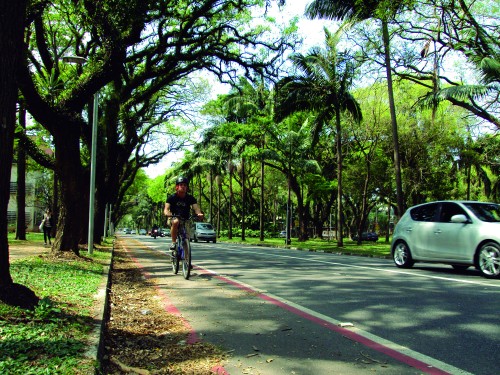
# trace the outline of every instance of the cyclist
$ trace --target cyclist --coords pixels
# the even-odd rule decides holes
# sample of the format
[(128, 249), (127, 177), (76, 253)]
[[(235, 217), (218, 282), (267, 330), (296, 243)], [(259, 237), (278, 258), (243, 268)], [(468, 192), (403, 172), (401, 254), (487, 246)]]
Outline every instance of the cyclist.
[(168, 222), (167, 222), (171, 229), (171, 235), (172, 243), (169, 249), (173, 251), (176, 249), (176, 243), (179, 224), (179, 219), (175, 217), (171, 217), (172, 215), (176, 215), (186, 220), (189, 219), (191, 207), (194, 211), (200, 220), (204, 216), (198, 205), (195, 197), (188, 193), (189, 180), (183, 176), (179, 176), (176, 180), (175, 193), (167, 197), (164, 209), (164, 213), (168, 218)]

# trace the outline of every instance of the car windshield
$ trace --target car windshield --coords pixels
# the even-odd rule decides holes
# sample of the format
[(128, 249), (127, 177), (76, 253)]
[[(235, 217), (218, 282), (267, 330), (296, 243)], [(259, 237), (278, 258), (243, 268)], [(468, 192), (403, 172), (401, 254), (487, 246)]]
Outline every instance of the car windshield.
[(200, 229), (208, 230), (212, 230), (213, 228), (211, 224), (203, 223), (199, 224), (197, 224), (197, 228)]
[(474, 213), (476, 217), (482, 221), (489, 222), (500, 222), (500, 205), (496, 204), (488, 203), (463, 203), (468, 208)]

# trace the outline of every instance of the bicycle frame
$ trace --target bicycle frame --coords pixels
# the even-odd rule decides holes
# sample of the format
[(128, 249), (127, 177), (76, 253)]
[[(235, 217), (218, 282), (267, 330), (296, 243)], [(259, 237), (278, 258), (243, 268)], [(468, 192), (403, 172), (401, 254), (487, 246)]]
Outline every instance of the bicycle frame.
[(172, 256), (172, 267), (174, 274), (178, 273), (180, 263), (182, 262), (182, 267), (183, 275), (185, 279), (189, 279), (190, 275), (191, 265), (191, 249), (189, 237), (188, 232), (186, 228), (186, 222), (187, 224), (191, 219), (186, 220), (176, 216), (172, 216), (178, 218), (179, 222), (176, 245), (176, 252)]

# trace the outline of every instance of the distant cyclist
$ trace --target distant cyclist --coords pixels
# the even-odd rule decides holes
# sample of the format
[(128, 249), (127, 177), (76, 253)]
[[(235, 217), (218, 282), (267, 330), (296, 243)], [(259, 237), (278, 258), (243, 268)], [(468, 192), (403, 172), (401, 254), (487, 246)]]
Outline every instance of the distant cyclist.
[(168, 218), (168, 224), (171, 229), (171, 235), (172, 243), (169, 250), (175, 250), (179, 223), (179, 219), (175, 217), (170, 217), (173, 215), (179, 216), (186, 220), (190, 217), (190, 211), (192, 207), (199, 219), (203, 219), (203, 214), (198, 206), (196, 198), (187, 192), (189, 181), (185, 176), (179, 176), (176, 180), (175, 193), (167, 197), (164, 209), (164, 213)]

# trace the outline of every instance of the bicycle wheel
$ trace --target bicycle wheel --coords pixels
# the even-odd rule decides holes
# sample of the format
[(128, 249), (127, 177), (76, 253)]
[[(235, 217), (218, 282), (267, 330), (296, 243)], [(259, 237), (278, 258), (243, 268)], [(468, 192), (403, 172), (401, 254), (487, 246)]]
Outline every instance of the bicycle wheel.
[(183, 244), (184, 254), (182, 261), (182, 269), (183, 275), (186, 280), (189, 279), (190, 275), (191, 267), (191, 250), (190, 243), (188, 239), (187, 239), (183, 241)]
[(179, 270), (180, 254), (179, 248), (179, 244), (177, 244), (175, 253), (176, 254), (171, 256), (172, 265), (172, 269), (174, 274), (177, 274)]

